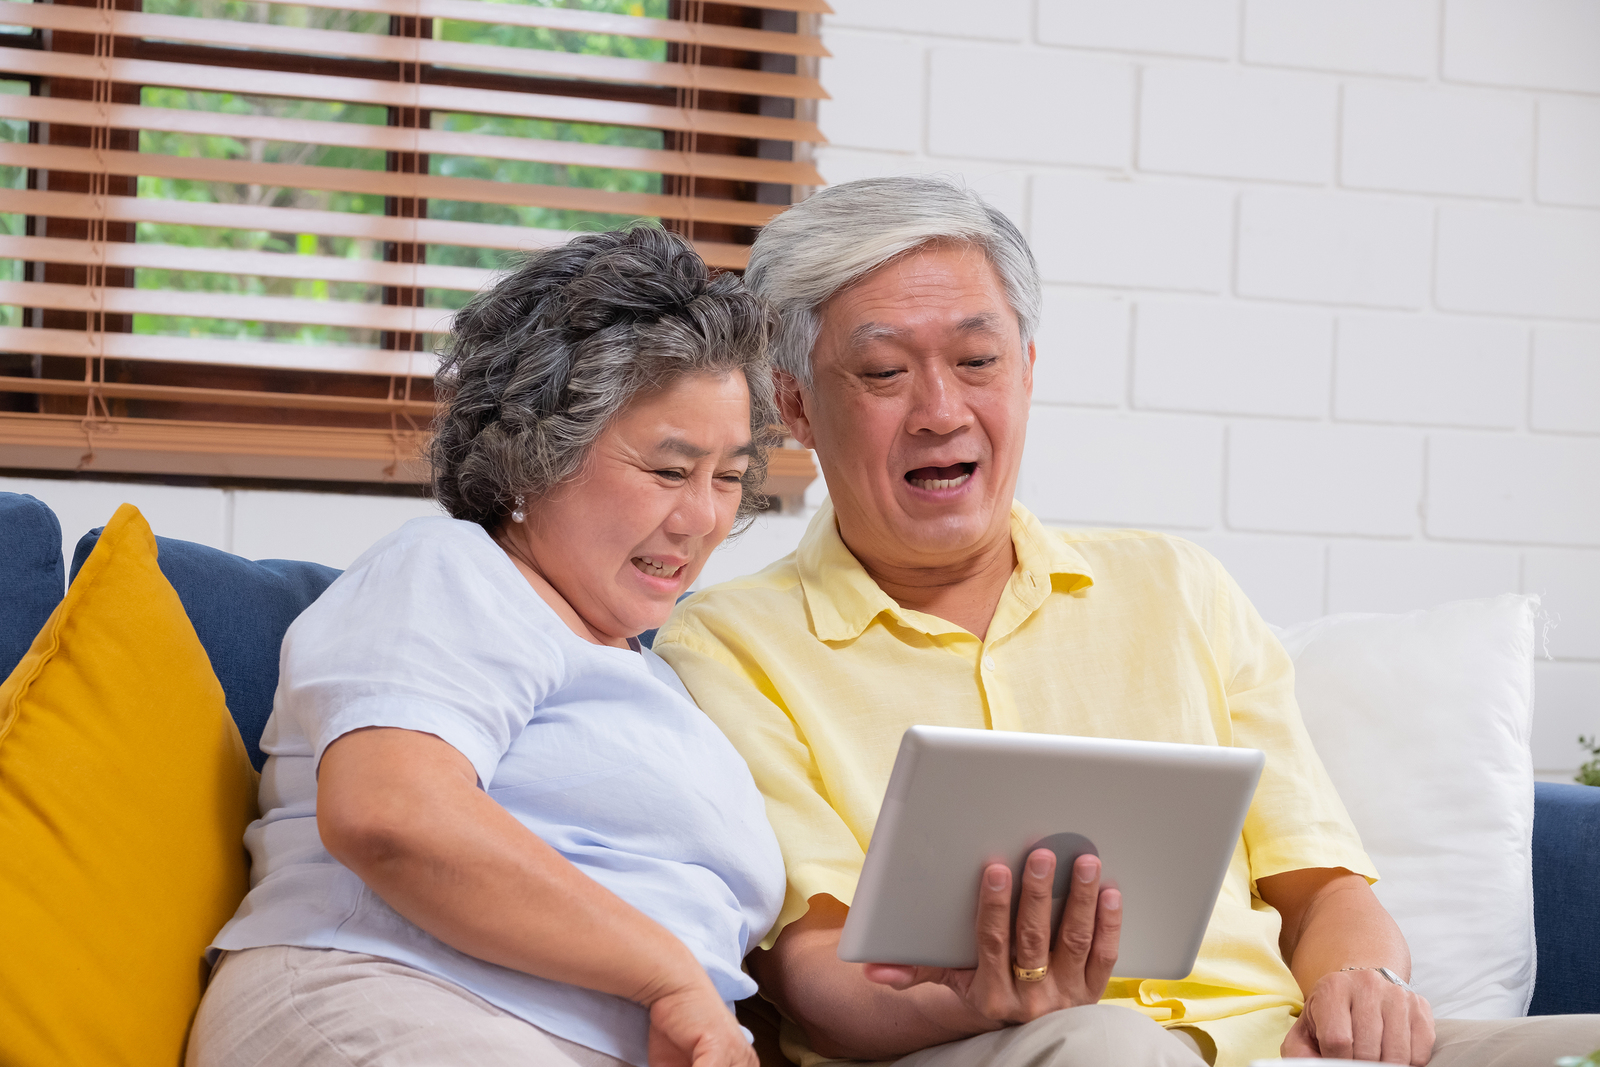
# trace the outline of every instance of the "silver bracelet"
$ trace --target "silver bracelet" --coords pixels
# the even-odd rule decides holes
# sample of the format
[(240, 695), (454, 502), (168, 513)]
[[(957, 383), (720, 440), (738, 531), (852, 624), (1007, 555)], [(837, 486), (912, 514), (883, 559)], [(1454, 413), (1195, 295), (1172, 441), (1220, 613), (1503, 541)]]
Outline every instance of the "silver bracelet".
[(1340, 972), (1359, 970), (1372, 970), (1377, 972), (1391, 983), (1410, 993), (1416, 992), (1411, 985), (1397, 973), (1386, 966), (1370, 967), (1358, 967), (1342, 967)]

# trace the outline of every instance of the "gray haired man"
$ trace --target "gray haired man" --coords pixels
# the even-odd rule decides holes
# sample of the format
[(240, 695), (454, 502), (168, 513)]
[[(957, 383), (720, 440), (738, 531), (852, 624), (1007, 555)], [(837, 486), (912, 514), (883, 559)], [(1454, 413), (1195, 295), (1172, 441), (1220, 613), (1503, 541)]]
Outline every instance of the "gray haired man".
[[(688, 599), (658, 635), (656, 647), (749, 762), (785, 856), (789, 885), (783, 912), (748, 966), (787, 1020), (784, 1051), (807, 1067), (825, 1060), (899, 1061), (900, 1066), (1234, 1064), (1283, 1055), (1348, 1057), (1420, 1065), (1539, 1064), (1600, 1045), (1600, 1016), (1486, 1022), (1434, 1021), (1427, 1001), (1404, 984), (1411, 964), (1404, 937), (1368, 887), (1377, 875), (1300, 722), (1289, 658), (1235, 584), (1209, 555), (1181, 539), (1139, 531), (1051, 531), (1013, 500), (1032, 390), (1041, 287), (1031, 251), (1013, 224), (970, 192), (936, 176), (862, 180), (826, 189), (772, 221), (754, 247), (747, 280), (778, 312), (779, 402), (792, 435), (815, 450), (831, 492), (796, 552), (759, 573)], [(976, 970), (848, 964), (837, 959), (837, 943), (901, 733), (915, 723), (1248, 746), (1266, 750), (1267, 765), (1192, 975), (1178, 983), (1113, 977), (1122, 910), (1093, 856), (1078, 858), (1059, 938), (1048, 931), (1054, 856), (1042, 849), (1027, 860), (1016, 915), (1011, 914), (1011, 871), (996, 863), (982, 872)]]

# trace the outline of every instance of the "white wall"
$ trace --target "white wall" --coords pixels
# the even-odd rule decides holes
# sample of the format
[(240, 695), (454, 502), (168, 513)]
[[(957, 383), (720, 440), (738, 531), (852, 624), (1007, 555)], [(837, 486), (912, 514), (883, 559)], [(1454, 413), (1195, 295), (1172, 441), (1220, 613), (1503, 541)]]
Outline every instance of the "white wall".
[[(1217, 553), (1272, 622), (1288, 623), (1334, 611), (1400, 611), (1505, 591), (1540, 592), (1553, 620), (1537, 679), (1536, 764), (1556, 778), (1579, 761), (1578, 732), (1600, 734), (1600, 2), (1571, 0), (832, 0), (819, 122), (832, 141), (818, 155), (828, 181), (919, 170), (958, 173), (1018, 221), (1034, 243), (1048, 287), (1023, 499), (1049, 521), (1172, 529)], [(372, 541), (431, 504), (392, 498), (0, 478), (0, 489), (34, 492), (61, 514), (68, 548), (126, 499), (142, 507), (157, 531), (256, 557), (312, 558), (342, 568)], [(753, 570), (794, 547), (805, 517), (773, 516), (717, 552), (699, 585)]]
[(828, 182), (909, 171), (961, 174), (1029, 234), (1048, 286), (1022, 498), (1046, 519), (1063, 524), (1128, 525), (1176, 531), (1217, 553), (1272, 622), (1287, 623), (1335, 611), (1400, 611), (1506, 591), (1540, 592), (1554, 622), (1537, 679), (1536, 765), (1552, 773), (1578, 763), (1577, 733), (1600, 734), (1600, 3), (1568, 0), (832, 0), (819, 120), (831, 143), (818, 152)]

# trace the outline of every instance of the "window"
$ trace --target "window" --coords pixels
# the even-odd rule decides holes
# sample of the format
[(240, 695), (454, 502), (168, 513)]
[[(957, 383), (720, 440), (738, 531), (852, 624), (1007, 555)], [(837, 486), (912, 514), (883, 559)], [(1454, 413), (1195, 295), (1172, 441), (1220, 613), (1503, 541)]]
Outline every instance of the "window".
[[(741, 269), (758, 226), (820, 180), (808, 160), (820, 43), (811, 31), (822, 0), (726, 5), (687, 0), (329, 0), (330, 7), (256, 0), (0, 0), (0, 247), (0, 466), (358, 482), (425, 480), (416, 456), (432, 412), (433, 351), (452, 313), (516, 251), (563, 242), (574, 230), (606, 229), (642, 217), (685, 233), (714, 267)], [(777, 480), (804, 457), (805, 453), (773, 464)]]

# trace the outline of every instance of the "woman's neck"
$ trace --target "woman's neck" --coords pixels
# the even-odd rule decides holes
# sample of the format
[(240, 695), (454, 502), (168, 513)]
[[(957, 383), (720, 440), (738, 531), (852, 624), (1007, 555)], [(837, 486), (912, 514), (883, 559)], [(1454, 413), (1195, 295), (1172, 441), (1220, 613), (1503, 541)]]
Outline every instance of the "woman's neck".
[(631, 648), (626, 639), (609, 637), (591, 626), (549, 580), (538, 566), (537, 561), (513, 528), (503, 527), (492, 536), (537, 594), (575, 635), (590, 643), (612, 647)]

